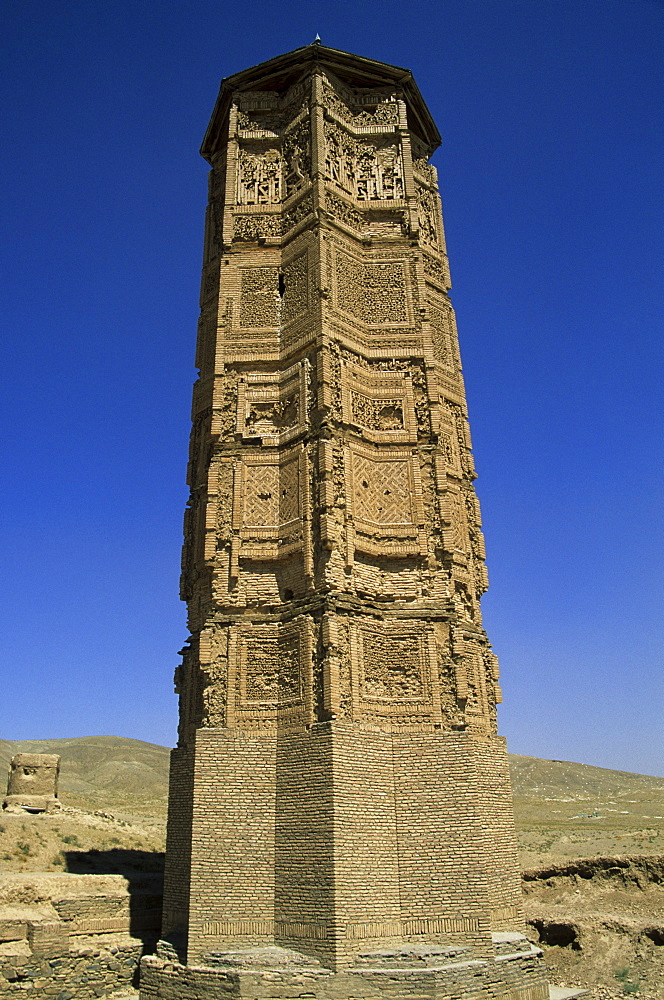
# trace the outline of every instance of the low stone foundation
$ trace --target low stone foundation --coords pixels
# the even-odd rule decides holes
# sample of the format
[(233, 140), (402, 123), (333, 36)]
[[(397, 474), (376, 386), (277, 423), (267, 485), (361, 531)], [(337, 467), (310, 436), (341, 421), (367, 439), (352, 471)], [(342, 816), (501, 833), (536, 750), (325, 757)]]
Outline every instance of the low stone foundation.
[(137, 939), (116, 937), (115, 942), (100, 946), (98, 938), (79, 943), (60, 955), (48, 958), (33, 954), (26, 948), (14, 947), (11, 954), (0, 955), (0, 996), (9, 998), (29, 995), (50, 1000), (90, 1000), (97, 997), (110, 997), (135, 996), (139, 964), (143, 949), (143, 942)]
[(0, 876), (0, 997), (25, 997), (26, 993), (52, 1000), (90, 1000), (97, 997), (116, 997), (136, 995), (139, 964), (142, 954), (154, 947), (160, 929), (162, 884), (160, 876), (136, 875), (131, 880), (119, 875), (107, 876), (40, 873), (32, 875), (10, 874)]
[(549, 1000), (541, 951), (518, 933), (493, 933), (493, 955), (480, 954), (468, 945), (405, 944), (380, 950), (360, 945), (350, 968), (334, 973), (316, 959), (282, 947), (261, 947), (230, 951), (210, 951), (202, 964), (181, 966), (172, 947), (161, 941), (156, 955), (146, 954), (154, 949), (160, 928), (161, 882), (159, 876), (137, 875), (129, 879), (119, 875), (25, 874), (0, 875), (0, 997), (14, 1000), (27, 994), (50, 1000), (86, 1000), (136, 997), (140, 979), (140, 1000), (294, 1000), (301, 997), (316, 1000), (452, 1000)]
[(183, 966), (168, 955), (168, 951), (144, 958), (141, 963), (140, 998), (144, 1000), (226, 1000), (239, 997), (248, 1000), (292, 1000), (303, 996), (311, 1000), (418, 1000), (529, 1000), (550, 1000), (542, 953), (519, 934), (495, 934), (493, 959), (475, 959), (467, 948), (411, 945), (385, 951), (358, 954), (356, 966), (340, 972), (333, 972), (307, 956), (282, 948), (264, 948), (210, 955), (207, 966)]

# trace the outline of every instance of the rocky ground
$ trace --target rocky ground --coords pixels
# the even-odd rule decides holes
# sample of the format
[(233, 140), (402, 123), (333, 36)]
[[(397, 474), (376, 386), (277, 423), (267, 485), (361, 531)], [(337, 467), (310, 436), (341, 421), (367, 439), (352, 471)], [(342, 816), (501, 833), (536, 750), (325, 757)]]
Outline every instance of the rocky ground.
[(664, 856), (621, 856), (578, 860), (523, 872), (524, 900), (530, 938), (545, 950), (553, 984), (576, 985), (592, 988), (591, 997), (630, 996), (664, 998)]

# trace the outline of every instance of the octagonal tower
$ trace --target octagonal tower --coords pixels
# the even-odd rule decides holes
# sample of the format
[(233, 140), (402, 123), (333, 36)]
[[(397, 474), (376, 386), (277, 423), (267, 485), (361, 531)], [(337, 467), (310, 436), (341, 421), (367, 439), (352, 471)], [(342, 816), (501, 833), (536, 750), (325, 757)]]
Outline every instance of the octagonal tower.
[(201, 151), (211, 165), (194, 396), (182, 584), (192, 634), (176, 677), (180, 700), (179, 744), (172, 755), (163, 929), (159, 957), (143, 961), (142, 997), (198, 996), (184, 989), (194, 973), (207, 976), (204, 996), (217, 997), (233, 981), (242, 996), (289, 996), (299, 974), (314, 997), (363, 996), (378, 975), (381, 994), (402, 997), (425, 974), (435, 997), (455, 996), (471, 958), (480, 996), (535, 1000), (549, 996), (539, 954), (524, 939), (506, 749), (496, 730), (498, 666), (482, 626), (479, 601), (487, 585), (482, 534), (436, 174), (428, 160), (441, 139), (409, 71), (313, 44), (225, 79)]

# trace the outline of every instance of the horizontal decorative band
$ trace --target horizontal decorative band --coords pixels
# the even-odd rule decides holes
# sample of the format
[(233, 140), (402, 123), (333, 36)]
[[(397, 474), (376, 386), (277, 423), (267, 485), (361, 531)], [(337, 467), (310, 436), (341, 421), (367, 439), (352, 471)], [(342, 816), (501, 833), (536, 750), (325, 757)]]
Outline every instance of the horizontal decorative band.
[(318, 940), (326, 940), (328, 936), (328, 926), (322, 923), (308, 922), (244, 920), (210, 921), (203, 923), (202, 935), (220, 937), (253, 936)]
[(283, 937), (301, 939), (326, 940), (328, 937), (328, 925), (320, 923), (282, 922), (275, 922), (275, 936), (278, 938)]
[(491, 910), (489, 915), (492, 923), (498, 921), (513, 919), (519, 919), (521, 915), (519, 907), (515, 905), (497, 908)]
[(475, 918), (453, 918), (439, 917), (400, 921), (358, 923), (348, 924), (346, 932), (346, 936), (352, 939), (394, 937), (454, 933), (471, 933), (479, 931), (479, 920)]
[(234, 921), (210, 921), (204, 922), (202, 930), (203, 935), (219, 937), (230, 936), (271, 936), (274, 932), (274, 921), (248, 920), (236, 920)]
[[(436, 935), (454, 933), (475, 933), (479, 931), (479, 919), (473, 918), (436, 917), (429, 918), (375, 922), (349, 923), (346, 927), (346, 937), (354, 940), (407, 937), (421, 935)], [(297, 922), (242, 919), (236, 920), (205, 921), (201, 932), (207, 937), (242, 937), (251, 936), (319, 940), (326, 940), (333, 935), (331, 925), (314, 922)]]
[(158, 908), (149, 908), (135, 913), (110, 917), (97, 917), (81, 918), (63, 922), (69, 934), (78, 935), (93, 933), (108, 933), (116, 931), (147, 929), (160, 927), (162, 920), (162, 911)]
[[(128, 913), (125, 916), (101, 918), (92, 918), (76, 920), (66, 926), (70, 934), (79, 935), (94, 933), (100, 933), (129, 930), (130, 924), (130, 917)], [(155, 926), (159, 925), (159, 915), (156, 916)]]

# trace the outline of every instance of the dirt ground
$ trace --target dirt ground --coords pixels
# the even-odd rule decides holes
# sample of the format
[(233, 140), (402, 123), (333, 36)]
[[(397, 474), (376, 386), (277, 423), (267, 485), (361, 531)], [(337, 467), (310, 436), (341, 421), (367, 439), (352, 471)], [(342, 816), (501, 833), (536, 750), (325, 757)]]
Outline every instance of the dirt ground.
[(554, 985), (590, 987), (592, 998), (635, 996), (660, 1000), (664, 995), (664, 856), (622, 856), (576, 860), (523, 873), (524, 902), (530, 938), (543, 948)]
[(165, 836), (165, 823), (163, 819), (151, 819), (143, 817), (138, 821), (102, 813), (91, 813), (72, 807), (64, 807), (59, 812), (35, 814), (4, 812), (0, 814), (0, 872), (36, 872), (63, 871), (106, 874), (121, 873), (128, 867), (143, 870), (156, 870), (162, 865)]

